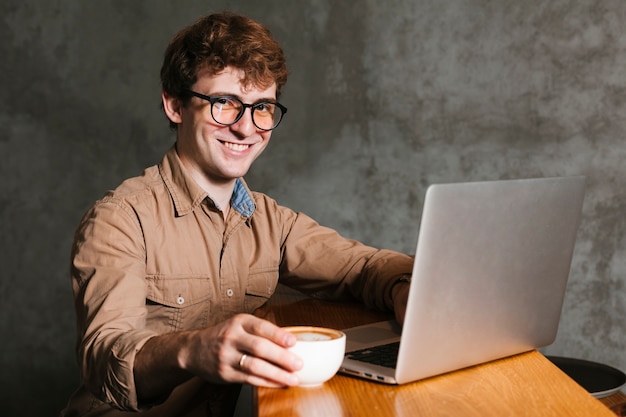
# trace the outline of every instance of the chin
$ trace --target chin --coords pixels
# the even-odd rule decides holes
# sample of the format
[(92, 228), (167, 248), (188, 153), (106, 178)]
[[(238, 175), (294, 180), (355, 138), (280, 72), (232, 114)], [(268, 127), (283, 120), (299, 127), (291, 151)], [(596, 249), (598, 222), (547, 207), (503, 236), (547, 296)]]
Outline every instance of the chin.
[(239, 171), (222, 172), (222, 178), (225, 180), (234, 180), (238, 178), (244, 177), (248, 172), (248, 170), (241, 170)]

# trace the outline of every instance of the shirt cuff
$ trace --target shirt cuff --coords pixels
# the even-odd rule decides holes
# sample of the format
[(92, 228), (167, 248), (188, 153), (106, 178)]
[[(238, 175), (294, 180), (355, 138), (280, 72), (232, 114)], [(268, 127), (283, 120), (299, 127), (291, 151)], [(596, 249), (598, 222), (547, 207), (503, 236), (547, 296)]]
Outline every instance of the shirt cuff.
[(134, 377), (134, 363), (136, 355), (148, 340), (157, 334), (145, 331), (140, 334), (134, 333), (131, 338), (120, 337), (111, 348), (111, 358), (105, 376), (104, 386), (101, 387), (104, 398), (107, 402), (123, 410), (141, 411), (146, 408), (146, 404), (139, 404), (136, 389)]

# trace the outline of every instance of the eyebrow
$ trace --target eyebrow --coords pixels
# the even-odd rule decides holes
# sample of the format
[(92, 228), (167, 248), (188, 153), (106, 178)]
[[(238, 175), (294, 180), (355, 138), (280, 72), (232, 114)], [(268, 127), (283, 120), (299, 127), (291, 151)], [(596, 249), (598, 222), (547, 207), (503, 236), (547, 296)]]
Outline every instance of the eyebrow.
[[(204, 94), (211, 97), (221, 96), (234, 97), (245, 103), (245, 100), (239, 95), (226, 92), (221, 92), (217, 91), (219, 92), (215, 92), (208, 94)], [(274, 97), (263, 97), (258, 99), (251, 103), (252, 104), (261, 103), (263, 102), (276, 103), (279, 101)]]

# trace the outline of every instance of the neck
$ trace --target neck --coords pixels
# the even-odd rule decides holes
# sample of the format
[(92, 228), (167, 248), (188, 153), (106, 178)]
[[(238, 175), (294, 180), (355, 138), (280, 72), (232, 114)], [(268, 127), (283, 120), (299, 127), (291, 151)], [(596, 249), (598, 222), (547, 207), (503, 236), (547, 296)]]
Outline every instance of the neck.
[(226, 217), (230, 208), (230, 201), (235, 187), (236, 179), (232, 179), (221, 181), (215, 181), (200, 171), (188, 165), (181, 157), (181, 160), (194, 180), (209, 196), (222, 211), (225, 217)]
[(217, 184), (204, 180), (203, 175), (199, 178), (194, 178), (203, 189), (207, 192), (209, 196), (222, 211), (225, 217), (226, 217), (230, 208), (230, 201), (234, 190), (235, 180), (231, 182), (222, 184), (222, 183)]

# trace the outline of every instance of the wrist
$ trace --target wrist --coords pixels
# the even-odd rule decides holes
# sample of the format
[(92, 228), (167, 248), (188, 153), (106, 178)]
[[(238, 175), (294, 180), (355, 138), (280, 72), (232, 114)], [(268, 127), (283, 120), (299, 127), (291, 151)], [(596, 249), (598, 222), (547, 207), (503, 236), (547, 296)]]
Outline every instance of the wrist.
[(408, 290), (411, 280), (411, 274), (404, 274), (395, 279), (391, 284), (388, 291), (389, 306), (391, 310), (395, 309), (395, 304), (398, 298), (403, 293)]
[(403, 293), (409, 289), (410, 285), (410, 279), (406, 280), (402, 280), (395, 283), (392, 289), (392, 299), (395, 301), (400, 293)]
[(392, 285), (390, 290), (392, 294), (394, 290), (401, 286), (406, 285), (410, 285), (412, 276), (409, 274), (404, 274), (394, 281)]

